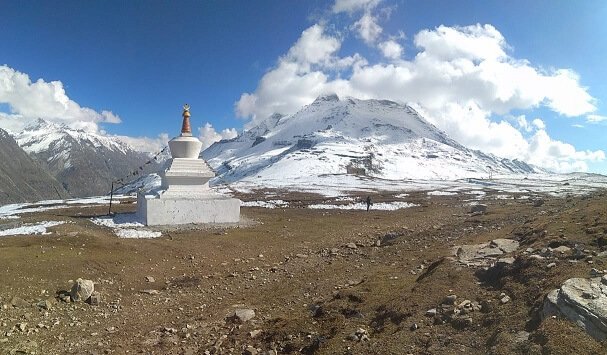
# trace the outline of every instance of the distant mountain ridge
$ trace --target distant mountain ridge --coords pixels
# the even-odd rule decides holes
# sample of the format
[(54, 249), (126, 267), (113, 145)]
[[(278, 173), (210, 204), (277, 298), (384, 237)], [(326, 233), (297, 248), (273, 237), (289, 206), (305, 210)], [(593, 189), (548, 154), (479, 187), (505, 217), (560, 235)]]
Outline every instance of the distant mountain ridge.
[(75, 197), (103, 195), (110, 191), (111, 181), (123, 177), (129, 172), (137, 168), (149, 158), (148, 154), (136, 151), (131, 147), (118, 139), (113, 137), (71, 128), (66, 125), (57, 124), (39, 118), (20, 132), (13, 134), (19, 146), (56, 178), (69, 193)]
[(413, 179), (454, 179), (505, 174), (521, 174), (540, 173), (544, 171), (521, 161), (501, 158), (465, 147), (428, 122), (412, 107), (385, 100), (363, 100), (352, 98), (340, 99), (336, 94), (318, 97), (313, 103), (290, 115), (273, 115), (233, 139), (217, 142), (204, 151), (202, 155), (220, 174), (220, 179), (226, 182), (269, 178), (273, 180), (294, 178), (303, 175), (354, 174), (390, 180)]
[(42, 200), (45, 199), (62, 199), (68, 197), (68, 193), (59, 182), (46, 171), (25, 152), (20, 147), (7, 131), (0, 129), (0, 204)]

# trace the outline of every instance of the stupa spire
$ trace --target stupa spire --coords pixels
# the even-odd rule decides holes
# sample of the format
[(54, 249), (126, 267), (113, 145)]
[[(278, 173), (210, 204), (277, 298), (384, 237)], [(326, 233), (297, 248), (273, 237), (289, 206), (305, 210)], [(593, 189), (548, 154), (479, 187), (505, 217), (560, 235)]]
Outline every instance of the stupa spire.
[(190, 122), (190, 111), (189, 113), (190, 106), (186, 103), (183, 107), (183, 114), (182, 112), (183, 120), (181, 134), (183, 136), (192, 136), (192, 134)]

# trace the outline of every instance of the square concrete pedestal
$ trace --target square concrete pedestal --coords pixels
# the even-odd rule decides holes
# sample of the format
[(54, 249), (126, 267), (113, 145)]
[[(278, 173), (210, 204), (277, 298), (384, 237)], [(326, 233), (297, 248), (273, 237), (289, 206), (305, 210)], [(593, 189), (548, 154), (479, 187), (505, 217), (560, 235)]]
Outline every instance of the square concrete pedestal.
[(240, 219), (240, 200), (238, 199), (212, 194), (204, 198), (165, 197), (154, 195), (146, 195), (142, 193), (138, 193), (137, 200), (138, 207), (137, 212), (139, 219), (146, 225), (173, 225), (195, 223), (193, 224), (216, 223), (237, 223)]

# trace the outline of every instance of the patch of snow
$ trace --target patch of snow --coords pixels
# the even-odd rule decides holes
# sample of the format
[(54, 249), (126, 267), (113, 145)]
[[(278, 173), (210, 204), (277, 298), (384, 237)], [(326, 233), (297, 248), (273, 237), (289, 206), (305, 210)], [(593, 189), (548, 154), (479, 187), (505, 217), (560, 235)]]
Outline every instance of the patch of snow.
[(23, 235), (33, 235), (40, 234), (44, 235), (51, 233), (47, 232), (47, 228), (63, 224), (66, 222), (62, 221), (44, 221), (34, 224), (28, 224), (18, 227), (4, 230), (0, 230), (0, 236)]
[(91, 218), (91, 222), (95, 224), (113, 229), (114, 233), (120, 238), (148, 239), (161, 237), (161, 232), (153, 231), (146, 229), (144, 225), (139, 220), (136, 213), (119, 213), (121, 214), (116, 214), (111, 217), (103, 217)]
[(146, 230), (128, 229), (118, 229), (114, 232), (119, 238), (136, 239), (148, 239), (161, 237), (161, 232), (151, 231)]
[(259, 207), (272, 209), (275, 208), (287, 206), (289, 204), (285, 201), (281, 200), (270, 200), (266, 201), (249, 201), (243, 202), (241, 203), (241, 207)]
[(405, 198), (409, 196), (410, 195), (406, 193), (402, 193), (394, 196), (396, 197), (394, 198)]
[[(385, 203), (386, 202), (372, 204), (370, 210), (385, 210), (389, 211), (413, 207), (418, 206), (418, 205), (412, 203), (397, 201), (393, 202)], [(328, 204), (313, 204), (308, 206), (308, 208), (315, 209), (332, 209), (355, 210), (366, 210), (366, 203), (357, 203), (355, 204), (346, 204), (342, 205)]]
[(95, 224), (111, 228), (143, 227), (144, 226), (138, 219), (136, 213), (120, 213), (110, 217), (101, 217), (91, 218), (91, 222)]
[(428, 194), (426, 195), (433, 196), (450, 196), (457, 195), (457, 193), (456, 192), (444, 191), (431, 191), (426, 193)]

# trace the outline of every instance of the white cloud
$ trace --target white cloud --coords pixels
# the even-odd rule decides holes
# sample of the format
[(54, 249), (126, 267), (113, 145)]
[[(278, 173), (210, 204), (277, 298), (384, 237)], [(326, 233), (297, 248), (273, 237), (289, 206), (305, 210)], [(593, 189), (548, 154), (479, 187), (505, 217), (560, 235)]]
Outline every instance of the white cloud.
[(377, 18), (373, 16), (370, 12), (367, 12), (351, 27), (356, 30), (359, 37), (366, 43), (370, 45), (375, 43), (378, 38), (381, 34), (383, 30), (377, 23)]
[(398, 59), (402, 56), (403, 52), (403, 48), (400, 44), (393, 40), (389, 40), (381, 43), (378, 46), (384, 56), (385, 57), (393, 60)]
[(142, 152), (156, 153), (163, 149), (164, 147), (168, 145), (169, 137), (168, 133), (161, 133), (155, 138), (146, 137), (116, 136), (115, 137), (134, 148), (136, 150)]
[(540, 130), (544, 130), (546, 127), (545, 122), (542, 120), (538, 118), (537, 118), (532, 121), (533, 126)]
[(579, 128), (583, 128), (586, 126), (579, 124), (573, 124), (572, 127)]
[[(413, 41), (417, 48), (417, 54), (410, 60), (394, 60), (399, 49), (385, 51), (379, 43), (379, 48), (389, 61), (369, 63), (359, 53), (343, 59), (339, 55), (342, 39), (325, 33), (324, 27), (317, 24), (306, 30), (284, 57), (261, 78), (255, 91), (243, 94), (235, 106), (238, 116), (253, 118), (246, 127), (276, 112), (285, 114), (292, 113), (322, 94), (337, 93), (340, 97), (351, 96), (363, 99), (374, 98), (414, 103), (422, 107), (428, 119), (466, 146), (509, 158), (525, 158), (538, 165), (561, 170), (584, 168), (587, 161), (604, 159), (603, 151), (579, 152), (572, 146), (551, 139), (545, 131), (545, 123), (539, 119), (528, 122), (525, 117), (517, 122), (517, 128), (499, 117), (515, 110), (527, 110), (544, 107), (564, 116), (578, 116), (595, 112), (595, 100), (580, 83), (578, 75), (570, 69), (543, 70), (533, 66), (529, 61), (513, 57), (505, 38), (494, 26), (480, 24), (464, 27), (441, 26), (432, 30), (423, 30), (416, 34)], [(320, 48), (310, 48), (309, 42), (320, 43)], [(588, 120), (597, 117), (588, 114)], [(339, 69), (335, 63), (342, 63)]]
[(67, 124), (75, 128), (97, 131), (99, 122), (114, 123), (121, 123), (121, 118), (110, 111), (105, 110), (100, 113), (90, 108), (82, 107), (68, 97), (63, 85), (60, 81), (47, 82), (42, 79), (32, 82), (27, 74), (18, 71), (3, 64), (0, 68), (0, 103), (8, 104), (11, 112), (7, 115), (3, 115), (0, 119), (0, 126), (8, 128), (22, 127), (25, 123), (34, 119), (41, 118), (54, 122)]
[(312, 64), (321, 64), (326, 63), (330, 59), (332, 54), (339, 50), (341, 43), (338, 39), (324, 34), (324, 28), (320, 25), (316, 24), (302, 32), (302, 34), (298, 41), (292, 46), (287, 55), (286, 59), (298, 63), (307, 68)]
[(235, 138), (238, 134), (235, 128), (231, 128), (222, 130), (221, 132), (217, 132), (211, 124), (207, 122), (205, 125), (199, 128), (199, 137), (203, 144), (202, 150), (206, 149), (214, 143), (219, 141), (223, 139), (230, 139)]
[(381, 0), (336, 0), (334, 6), (333, 4), (332, 11), (335, 13), (347, 12), (350, 13), (360, 10), (365, 9), (371, 9), (378, 5)]
[(601, 123), (599, 122), (607, 121), (607, 116), (600, 115), (594, 114), (590, 114), (586, 116), (586, 118), (588, 123)]

